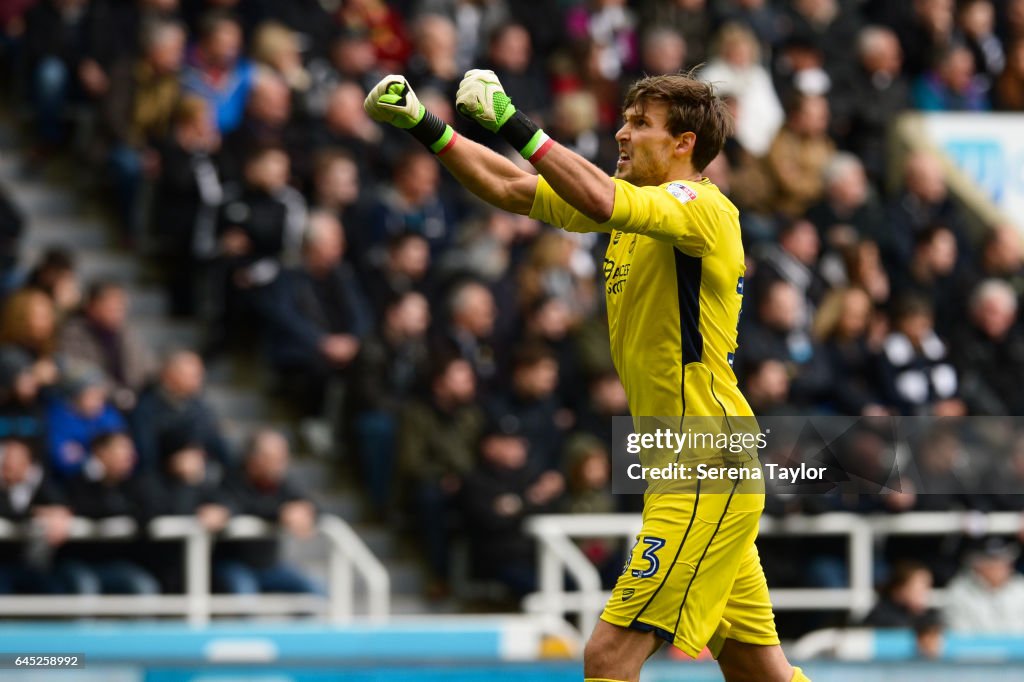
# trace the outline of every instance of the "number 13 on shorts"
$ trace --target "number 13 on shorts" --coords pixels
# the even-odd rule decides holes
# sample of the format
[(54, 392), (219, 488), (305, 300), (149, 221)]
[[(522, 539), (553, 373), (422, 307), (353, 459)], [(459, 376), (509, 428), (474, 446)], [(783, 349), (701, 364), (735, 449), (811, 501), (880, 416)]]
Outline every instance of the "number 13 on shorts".
[[(660, 567), (660, 560), (657, 553), (666, 545), (666, 541), (661, 538), (646, 536), (638, 539), (629, 553), (623, 573), (629, 570), (630, 564), (637, 564), (629, 574), (635, 578), (650, 578), (657, 574)], [(637, 560), (633, 562), (633, 555), (641, 542), (644, 546), (643, 550)]]

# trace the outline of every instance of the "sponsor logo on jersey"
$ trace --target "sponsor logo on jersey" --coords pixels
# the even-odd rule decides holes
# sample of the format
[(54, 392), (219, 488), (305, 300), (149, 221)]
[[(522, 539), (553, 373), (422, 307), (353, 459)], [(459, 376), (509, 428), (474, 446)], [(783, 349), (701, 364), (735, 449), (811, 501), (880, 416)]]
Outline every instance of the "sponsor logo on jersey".
[(681, 183), (673, 182), (666, 185), (666, 190), (681, 203), (684, 204), (697, 199), (697, 193), (690, 187)]
[(635, 593), (635, 588), (624, 588), (622, 594), (622, 601), (626, 601), (633, 597)]

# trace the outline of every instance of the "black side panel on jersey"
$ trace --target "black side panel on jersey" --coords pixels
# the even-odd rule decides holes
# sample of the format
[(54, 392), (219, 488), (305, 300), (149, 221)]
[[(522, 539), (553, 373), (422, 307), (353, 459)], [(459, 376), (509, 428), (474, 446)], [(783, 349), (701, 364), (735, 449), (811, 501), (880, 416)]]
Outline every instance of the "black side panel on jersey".
[(700, 329), (700, 293), (702, 277), (702, 259), (687, 255), (676, 248), (674, 251), (680, 322), (682, 357), (682, 366), (695, 362), (701, 362), (703, 353), (703, 340)]

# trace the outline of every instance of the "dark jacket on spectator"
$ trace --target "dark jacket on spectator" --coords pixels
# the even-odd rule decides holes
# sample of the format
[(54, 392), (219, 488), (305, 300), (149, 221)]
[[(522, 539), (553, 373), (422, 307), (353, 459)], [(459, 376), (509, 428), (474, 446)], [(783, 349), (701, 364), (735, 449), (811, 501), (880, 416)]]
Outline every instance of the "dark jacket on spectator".
[[(530, 572), (534, 569), (535, 540), (524, 531), (523, 522), (529, 515), (554, 511), (557, 507), (557, 502), (541, 506), (534, 505), (525, 497), (527, 489), (535, 482), (540, 474), (539, 470), (529, 466), (515, 471), (499, 469), (482, 462), (465, 480), (462, 493), (467, 527), (475, 573), (484, 577), (498, 577), (502, 571), (518, 567)], [(516, 496), (521, 503), (519, 510), (509, 515), (502, 515), (496, 508), (498, 499), (506, 495)]]
[(973, 325), (962, 325), (953, 339), (951, 358), (958, 370), (960, 378), (960, 393), (972, 415), (1024, 415), (1024, 336), (1019, 328), (1011, 328), (1006, 337), (998, 341), (985, 336)]
[[(227, 502), (232, 510), (239, 515), (252, 515), (272, 523), (277, 523), (283, 506), (290, 502), (308, 500), (308, 497), (291, 482), (286, 480), (276, 487), (262, 489), (255, 486), (248, 480), (242, 470), (236, 470), (224, 480), (223, 487)], [(223, 542), (218, 544), (215, 553), (215, 558), (238, 560), (257, 568), (271, 567), (279, 561), (279, 541), (276, 539)]]
[(372, 313), (363, 293), (359, 280), (350, 266), (343, 263), (330, 271), (325, 278), (317, 278), (303, 268), (288, 269), (268, 293), (261, 310), (268, 325), (271, 359), (277, 367), (324, 367), (319, 346), (325, 336), (333, 334), (349, 334), (359, 337), (365, 336), (373, 326)]
[(353, 408), (356, 412), (371, 411), (385, 411), (396, 413), (411, 394), (415, 386), (427, 371), (430, 356), (428, 346), (424, 340), (407, 341), (398, 346), (393, 345), (381, 334), (374, 334), (364, 340), (353, 366), (351, 387)]
[(212, 407), (200, 396), (178, 401), (169, 396), (157, 383), (149, 387), (142, 393), (136, 406), (130, 417), (133, 439), (136, 445), (140, 470), (149, 471), (158, 468), (160, 451), (159, 445), (160, 439), (170, 432), (187, 432), (194, 440), (202, 445), (204, 450), (225, 469), (231, 464), (231, 456)]

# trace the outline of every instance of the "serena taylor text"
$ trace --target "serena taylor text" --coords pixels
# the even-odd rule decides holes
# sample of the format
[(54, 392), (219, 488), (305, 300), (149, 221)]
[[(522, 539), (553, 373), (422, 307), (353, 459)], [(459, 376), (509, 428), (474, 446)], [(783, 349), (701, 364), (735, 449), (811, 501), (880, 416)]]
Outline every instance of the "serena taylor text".
[(658, 467), (645, 467), (638, 463), (633, 463), (627, 469), (627, 474), (631, 480), (674, 480), (678, 481), (695, 480), (775, 480), (791, 482), (810, 481), (818, 481), (824, 478), (827, 467), (815, 467), (802, 463), (798, 466), (785, 466), (774, 463), (763, 464), (763, 469), (759, 467), (734, 467), (705, 464), (688, 465), (673, 463)]

